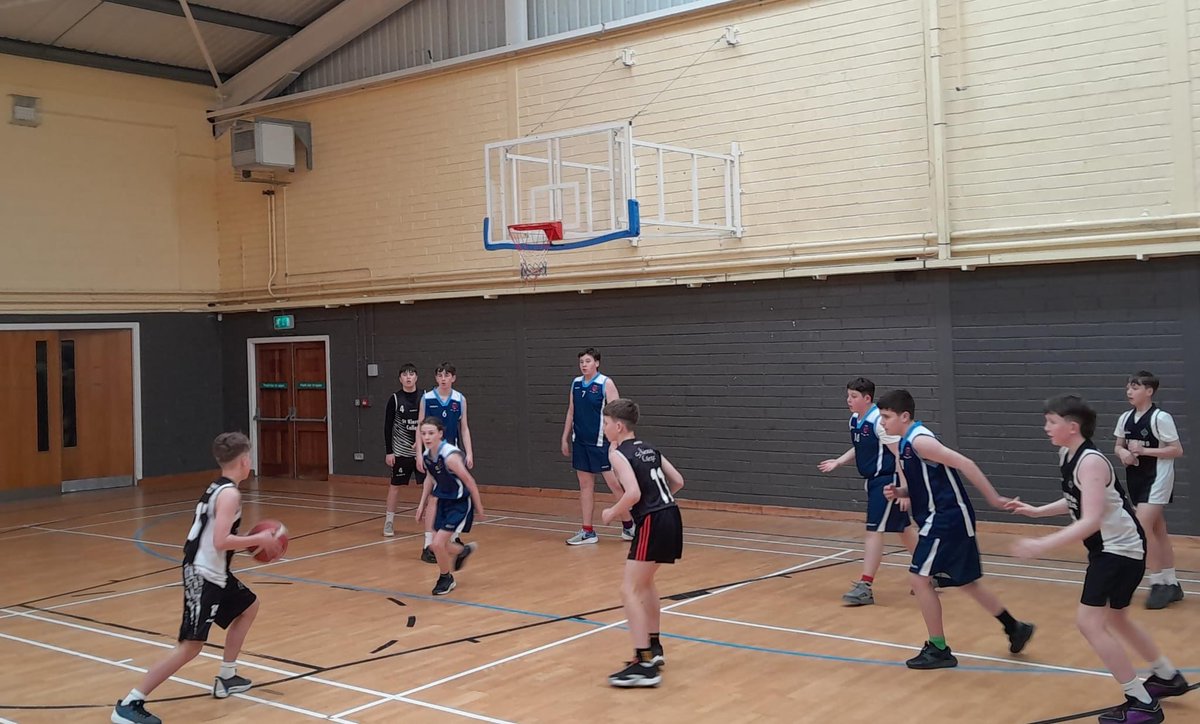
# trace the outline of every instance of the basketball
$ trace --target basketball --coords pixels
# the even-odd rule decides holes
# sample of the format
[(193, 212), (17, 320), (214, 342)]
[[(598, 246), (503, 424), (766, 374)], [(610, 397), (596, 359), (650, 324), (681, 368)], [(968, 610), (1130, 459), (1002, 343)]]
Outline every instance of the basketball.
[(248, 549), (254, 558), (261, 562), (268, 563), (279, 559), (286, 553), (288, 545), (287, 528), (281, 521), (273, 519), (263, 519), (254, 525), (246, 535), (252, 535), (269, 530), (274, 530), (277, 538), (281, 544), (279, 555), (273, 558), (269, 557), (266, 551), (256, 547)]

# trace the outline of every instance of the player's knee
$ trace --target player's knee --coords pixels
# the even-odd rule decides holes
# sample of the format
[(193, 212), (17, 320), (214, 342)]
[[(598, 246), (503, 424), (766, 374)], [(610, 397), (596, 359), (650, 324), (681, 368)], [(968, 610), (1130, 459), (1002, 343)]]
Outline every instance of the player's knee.
[(1077, 610), (1076, 621), (1076, 625), (1079, 631), (1086, 637), (1090, 637), (1104, 630), (1107, 624), (1107, 620), (1103, 609), (1093, 606), (1080, 605)]

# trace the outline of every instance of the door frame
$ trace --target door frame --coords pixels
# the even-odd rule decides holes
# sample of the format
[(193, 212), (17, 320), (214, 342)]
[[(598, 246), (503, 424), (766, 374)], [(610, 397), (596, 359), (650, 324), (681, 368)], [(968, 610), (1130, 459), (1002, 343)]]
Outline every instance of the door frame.
[(0, 323), (0, 331), (48, 331), (81, 330), (131, 330), (133, 399), (134, 469), (134, 486), (138, 486), (143, 478), (143, 445), (140, 334), (140, 322), (47, 322), (45, 323)]
[(325, 385), (327, 408), (327, 422), (328, 474), (333, 475), (333, 416), (331, 370), (331, 346), (330, 335), (299, 335), (295, 336), (258, 337), (247, 339), (248, 394), (249, 402), (249, 427), (252, 450), (252, 463), (256, 474), (260, 470), (257, 419), (257, 365), (256, 346), (260, 344), (283, 344), (297, 342), (324, 342), (326, 373)]

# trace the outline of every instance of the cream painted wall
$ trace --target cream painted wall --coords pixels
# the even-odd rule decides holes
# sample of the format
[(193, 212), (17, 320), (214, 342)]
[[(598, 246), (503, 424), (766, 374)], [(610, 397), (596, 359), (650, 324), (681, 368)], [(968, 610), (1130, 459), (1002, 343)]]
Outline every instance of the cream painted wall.
[[(211, 88), (0, 55), (0, 97), (4, 102), (0, 138), (0, 309), (47, 312), (64, 308), (148, 308), (182, 306), (193, 308), (212, 298), (218, 284), (214, 142), (203, 112), (213, 104)], [(42, 124), (35, 128), (8, 124), (9, 93), (40, 97)]]
[[(1195, 93), (1190, 89), (1200, 55), (1200, 0), (942, 0), (931, 17), (931, 0), (778, 0), (612, 34), (550, 50), (297, 104), (270, 113), (313, 122), (317, 169), (288, 176), (286, 235), (277, 242), (274, 298), (264, 291), (269, 269), (266, 204), (258, 187), (219, 181), (221, 285), (224, 303), (258, 304), (275, 298), (342, 301), (515, 291), (516, 253), (482, 250), (483, 144), (516, 135), (627, 119), (638, 112), (634, 132), (646, 140), (727, 153), (731, 140), (742, 144), (745, 238), (678, 238), (649, 228), (637, 249), (624, 242), (550, 255), (551, 275), (539, 290), (822, 274), (879, 269), (1014, 263), (1200, 251), (1196, 220), (1172, 216), (1195, 213)], [(742, 43), (732, 48), (719, 40), (726, 25), (737, 25)], [(616, 60), (622, 48), (634, 48), (638, 64), (629, 69)]]

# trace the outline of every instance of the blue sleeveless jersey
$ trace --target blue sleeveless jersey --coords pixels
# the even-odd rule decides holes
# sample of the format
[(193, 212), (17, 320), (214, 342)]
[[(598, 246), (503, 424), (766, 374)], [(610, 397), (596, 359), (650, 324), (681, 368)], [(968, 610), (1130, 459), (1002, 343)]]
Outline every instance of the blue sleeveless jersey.
[[(849, 425), (852, 442), (855, 452), (856, 465), (860, 475), (869, 481), (881, 477), (893, 477), (895, 473), (895, 456), (880, 437), (877, 427), (881, 414), (874, 404), (860, 419), (856, 414), (851, 416)], [(888, 438), (894, 443), (896, 438)]]
[(440, 397), (436, 388), (424, 394), (422, 401), (426, 418), (435, 417), (441, 420), (444, 426), (444, 441), (457, 446), (460, 441), (460, 423), (465, 402), (462, 394), (452, 389), (448, 398), (444, 400)]
[(602, 411), (605, 404), (605, 386), (609, 378), (599, 372), (592, 380), (586, 380), (580, 375), (573, 380), (571, 392), (574, 412), (573, 424), (574, 440), (581, 444), (599, 447), (606, 445), (602, 429)]
[(937, 436), (917, 420), (899, 443), (900, 459), (906, 479), (911, 501), (911, 513), (918, 525), (920, 536), (939, 537), (956, 534), (975, 537), (975, 513), (958, 470), (939, 464), (922, 460), (911, 443), (919, 436)]
[(434, 480), (433, 496), (440, 499), (460, 499), (468, 496), (469, 492), (456, 475), (447, 468), (446, 460), (453, 455), (464, 455), (458, 447), (443, 440), (440, 445), (435, 456), (426, 451), (423, 456), (426, 470), (428, 474), (433, 476)]

